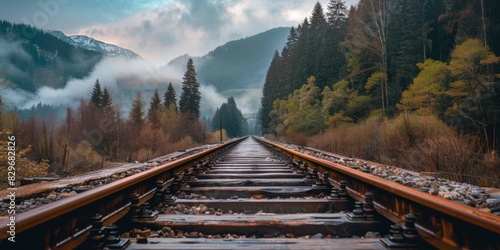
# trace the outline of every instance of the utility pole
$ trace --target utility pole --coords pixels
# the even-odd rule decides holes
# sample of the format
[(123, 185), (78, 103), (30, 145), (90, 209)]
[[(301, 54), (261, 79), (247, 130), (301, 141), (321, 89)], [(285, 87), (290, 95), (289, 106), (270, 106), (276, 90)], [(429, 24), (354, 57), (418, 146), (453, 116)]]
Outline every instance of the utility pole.
[(222, 108), (220, 111), (220, 143), (222, 143)]

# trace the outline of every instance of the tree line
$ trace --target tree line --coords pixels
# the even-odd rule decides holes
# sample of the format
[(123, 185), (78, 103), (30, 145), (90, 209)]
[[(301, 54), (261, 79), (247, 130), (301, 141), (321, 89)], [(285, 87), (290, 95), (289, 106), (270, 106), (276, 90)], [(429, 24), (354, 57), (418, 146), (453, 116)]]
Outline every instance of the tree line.
[(348, 10), (344, 0), (330, 0), (325, 13), (319, 1), (314, 7), (311, 15), (296, 27), (291, 28), (286, 45), (281, 52), (276, 51), (266, 76), (261, 103), (260, 120), (263, 133), (279, 136), (301, 132), (311, 135), (349, 123), (356, 123), (378, 114), (389, 117), (408, 111), (435, 115), (459, 131), (481, 135), (489, 148), (498, 148), (500, 141), (498, 115), (500, 105), (498, 91), (498, 66), (500, 50), (500, 32), (496, 28), (500, 23), (499, 15), (500, 5), (499, 1), (485, 0), (478, 1), (466, 0), (457, 1), (439, 0), (363, 0)]
[(421, 171), (436, 171), (446, 178), (487, 186), (498, 186), (500, 159), (497, 154), (500, 144), (499, 123), (500, 97), (499, 92), (500, 32), (497, 28), (500, 24), (500, 1), (489, 0), (363, 0), (348, 9), (343, 0), (330, 0), (325, 13), (320, 3), (315, 4), (311, 15), (296, 27), (291, 28), (286, 45), (281, 52), (276, 51), (267, 72), (261, 101), (260, 122), (264, 135), (297, 144), (330, 150), (337, 153)]
[[(85, 172), (108, 166), (113, 166), (112, 162), (135, 161), (143, 161), (181, 149), (189, 148), (201, 144), (218, 142), (220, 132), (210, 133), (211, 124), (204, 122), (200, 117), (200, 108), (201, 94), (193, 62), (190, 58), (187, 63), (185, 73), (182, 79), (182, 92), (179, 99), (171, 82), (161, 96), (157, 89), (152, 96), (147, 109), (146, 107), (143, 92), (137, 91), (127, 118), (122, 116), (119, 104), (113, 100), (111, 91), (106, 87), (102, 87), (100, 80), (96, 80), (87, 100), (82, 98), (76, 108), (67, 107), (63, 122), (58, 122), (54, 115), (49, 114), (45, 117), (33, 116), (23, 120), (14, 110), (2, 110), (0, 125), (3, 132), (0, 142), (3, 146), (6, 142), (3, 135), (10, 133), (16, 136), (19, 162), (25, 162), (26, 167), (19, 169), (18, 181), (24, 177), (71, 174)], [(237, 108), (232, 96), (218, 111), (223, 109), (225, 129), (222, 133), (224, 141), (229, 137), (242, 136), (243, 125), (241, 113)], [(237, 118), (239, 126), (235, 128), (231, 127)]]

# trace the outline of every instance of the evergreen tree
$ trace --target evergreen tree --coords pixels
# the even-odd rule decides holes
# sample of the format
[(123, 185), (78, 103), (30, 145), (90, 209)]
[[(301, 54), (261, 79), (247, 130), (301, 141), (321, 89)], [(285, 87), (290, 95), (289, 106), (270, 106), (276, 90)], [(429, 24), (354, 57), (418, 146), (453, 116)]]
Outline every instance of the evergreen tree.
[(241, 112), (237, 107), (236, 103), (233, 97), (229, 97), (227, 101), (221, 105), (220, 109), (218, 108), (215, 113), (212, 119), (212, 125), (211, 123), (212, 130), (220, 130), (220, 126), (221, 114), (222, 116), (222, 129), (225, 129), (228, 136), (233, 138), (245, 135), (248, 130), (248, 126)]
[(131, 123), (137, 128), (141, 128), (144, 123), (144, 107), (142, 93), (139, 91), (137, 91), (129, 114), (130, 119), (129, 117)]
[(263, 95), (261, 100), (260, 119), (263, 133), (269, 133), (269, 124), (270, 120), (269, 113), (273, 107), (273, 102), (277, 99), (281, 98), (280, 94), (284, 94), (280, 88), (279, 83), (282, 77), (281, 75), (282, 69), (281, 61), (282, 61), (281, 57), (276, 50), (267, 73), (263, 88)]
[(110, 110), (112, 106), (112, 99), (108, 90), (105, 86), (103, 91), (102, 98), (102, 108), (105, 112)]
[(425, 5), (427, 1), (421, 1), (407, 0), (402, 3), (401, 34), (401, 38), (399, 44), (399, 49), (396, 62), (393, 66), (396, 70), (396, 82), (398, 85), (400, 90), (404, 90), (411, 82), (418, 72), (417, 63), (424, 62), (430, 41), (428, 37), (430, 30), (429, 26), (431, 21), (425, 21)]
[(99, 79), (96, 79), (96, 81), (94, 85), (91, 97), (91, 104), (92, 102), (95, 106), (96, 107), (101, 108), (102, 104), (102, 92), (100, 84)]
[(200, 86), (197, 80), (195, 68), (193, 64), (193, 60), (190, 58), (187, 63), (187, 70), (184, 75), (182, 85), (182, 91), (179, 103), (179, 108), (180, 112), (184, 113), (189, 114), (191, 120), (199, 118), (200, 112), (200, 106), (201, 94), (199, 91)]
[(347, 28), (347, 18), (348, 12), (344, 0), (330, 0), (328, 7), (328, 12), (326, 13), (328, 25), (326, 28), (325, 41), (323, 52), (325, 59), (323, 65), (327, 77), (326, 80), (329, 85), (340, 80), (346, 73), (346, 63), (345, 52), (341, 44), (344, 40)]
[[(327, 50), (329, 48), (326, 44), (326, 40), (327, 22), (323, 10), (322, 6), (318, 1), (313, 10), (310, 20), (308, 43), (308, 49), (306, 50), (309, 60), (308, 65), (309, 63), (312, 70), (312, 75), (315, 76), (317, 86), (321, 89), (327, 85), (329, 76), (328, 68), (325, 64), (329, 61)], [(310, 75), (304, 76), (309, 77)]]
[(148, 121), (152, 124), (153, 128), (159, 128), (160, 126), (160, 113), (163, 109), (160, 96), (158, 92), (158, 90), (155, 90), (154, 94), (151, 99), (149, 108), (147, 113), (147, 117)]
[(172, 104), (175, 106), (176, 113), (178, 110), (177, 105), (177, 101), (176, 92), (170, 81), (167, 90), (164, 94), (164, 105), (165, 109), (168, 109), (171, 103)]
[(343, 0), (330, 0), (330, 1), (327, 7), (328, 8), (327, 17), (329, 25), (337, 29), (341, 29), (342, 26), (345, 26), (345, 23), (347, 19), (347, 15), (348, 13), (347, 8), (345, 5), (345, 1)]

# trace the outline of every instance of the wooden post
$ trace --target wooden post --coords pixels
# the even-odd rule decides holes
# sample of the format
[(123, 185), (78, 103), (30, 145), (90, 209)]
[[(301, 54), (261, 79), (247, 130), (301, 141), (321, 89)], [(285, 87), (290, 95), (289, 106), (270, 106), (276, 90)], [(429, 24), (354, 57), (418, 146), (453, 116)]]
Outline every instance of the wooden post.
[(100, 169), (104, 168), (103, 167), (104, 162), (105, 158), (103, 155), (102, 158)]
[(65, 165), (66, 165), (67, 149), (67, 144), (65, 144), (64, 149), (63, 157), (62, 162), (62, 167), (61, 167), (64, 172)]
[(222, 143), (222, 108), (220, 111), (220, 143)]

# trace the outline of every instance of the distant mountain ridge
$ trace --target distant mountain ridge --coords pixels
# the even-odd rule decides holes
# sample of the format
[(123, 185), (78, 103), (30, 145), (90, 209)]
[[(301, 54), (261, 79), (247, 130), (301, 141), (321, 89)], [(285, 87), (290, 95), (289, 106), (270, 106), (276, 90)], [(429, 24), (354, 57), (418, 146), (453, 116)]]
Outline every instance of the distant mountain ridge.
[[(25, 24), (16, 24), (0, 20), (0, 71), (5, 73), (3, 79), (10, 84), (9, 88), (25, 90), (34, 93), (43, 87), (50, 87), (56, 89), (64, 88), (69, 80), (87, 78), (103, 58), (114, 56), (122, 58), (141, 58), (131, 51), (84, 36), (67, 36), (57, 31), (44, 31)], [(281, 51), (285, 44), (289, 33), (289, 28), (282, 27), (269, 30), (250, 37), (228, 42), (203, 56), (193, 58), (200, 83), (214, 86), (219, 92), (229, 96), (235, 96), (250, 89), (260, 95), (262, 85), (274, 51)], [(177, 68), (179, 72), (184, 72), (189, 55), (184, 55), (169, 62), (165, 67), (172, 67)], [(119, 80), (122, 85), (131, 86), (135, 83), (140, 82), (142, 76), (136, 75), (123, 75)]]
[[(290, 28), (286, 27), (275, 28), (246, 38), (228, 42), (218, 47), (202, 57), (192, 57), (198, 75), (198, 79), (201, 83), (210, 84), (216, 87), (218, 91), (222, 92), (235, 89), (240, 89), (261, 88), (264, 81), (267, 70), (270, 64), (275, 50), (281, 51), (286, 43)], [(184, 70), (190, 55), (182, 55), (170, 61), (166, 66), (174, 67), (180, 70)]]
[(107, 56), (113, 56), (111, 57), (119, 56), (124, 57), (130, 59), (140, 59), (141, 57), (137, 54), (131, 50), (122, 48), (116, 45), (106, 43), (84, 35), (76, 35), (68, 36), (63, 33), (64, 32), (51, 30), (45, 32), (56, 37), (63, 41), (78, 47), (89, 50), (98, 52), (103, 54)]
[(103, 58), (103, 54), (75, 46), (46, 33), (42, 30), (23, 24), (15, 24), (5, 21), (0, 21), (0, 68), (5, 74), (4, 79), (11, 83), (12, 87), (34, 92), (40, 88), (46, 86), (56, 88), (60, 88), (64, 87), (69, 79), (80, 79), (86, 77)]

